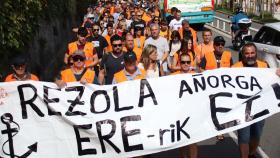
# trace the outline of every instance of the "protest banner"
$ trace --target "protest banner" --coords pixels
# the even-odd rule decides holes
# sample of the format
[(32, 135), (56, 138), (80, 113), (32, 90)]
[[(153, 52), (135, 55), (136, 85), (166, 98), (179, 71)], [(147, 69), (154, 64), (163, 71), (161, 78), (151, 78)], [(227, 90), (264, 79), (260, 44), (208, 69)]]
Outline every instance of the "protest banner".
[(55, 157), (66, 158), (89, 157), (130, 157), (154, 153), (177, 148), (201, 141), (212, 137), (239, 129), (266, 118), (280, 111), (280, 92), (279, 77), (275, 75), (275, 69), (234, 68), (232, 69), (219, 69), (205, 72), (201, 74), (183, 74), (153, 79), (132, 81), (110, 86), (100, 86), (91, 84), (85, 85), (78, 83), (68, 83), (66, 88), (60, 90), (54, 83), (32, 81), (3, 83), (0, 84), (0, 124), (1, 138), (0, 142), (1, 148), (0, 157), (35, 157), (46, 158)]

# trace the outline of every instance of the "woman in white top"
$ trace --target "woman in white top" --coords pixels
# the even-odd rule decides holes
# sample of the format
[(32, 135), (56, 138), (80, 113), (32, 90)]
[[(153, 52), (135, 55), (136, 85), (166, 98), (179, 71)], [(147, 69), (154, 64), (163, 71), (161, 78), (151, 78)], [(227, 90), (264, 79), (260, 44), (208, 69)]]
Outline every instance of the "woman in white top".
[(175, 30), (175, 32), (174, 30), (171, 34), (171, 39), (169, 43), (169, 55), (167, 59), (169, 69), (172, 70), (172, 64), (174, 59), (174, 55), (179, 49), (180, 51), (181, 45), (181, 38), (179, 32)]
[(164, 73), (162, 65), (160, 65), (159, 61), (157, 59), (157, 50), (156, 46), (149, 44), (144, 48), (144, 49), (142, 53), (141, 59), (139, 65), (138, 63), (138, 67), (146, 70), (146, 78), (154, 78), (162, 76), (164, 76)]

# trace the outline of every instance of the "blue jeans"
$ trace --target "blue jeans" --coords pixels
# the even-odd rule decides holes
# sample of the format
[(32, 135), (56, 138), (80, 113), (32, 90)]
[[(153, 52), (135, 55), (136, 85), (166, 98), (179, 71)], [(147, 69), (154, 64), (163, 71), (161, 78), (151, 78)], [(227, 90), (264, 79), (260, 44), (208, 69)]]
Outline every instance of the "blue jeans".
[(262, 121), (260, 121), (244, 128), (240, 129), (237, 131), (238, 135), (238, 144), (248, 144), (252, 138), (253, 139), (260, 140), (260, 139), (262, 133), (265, 122), (263, 119)]

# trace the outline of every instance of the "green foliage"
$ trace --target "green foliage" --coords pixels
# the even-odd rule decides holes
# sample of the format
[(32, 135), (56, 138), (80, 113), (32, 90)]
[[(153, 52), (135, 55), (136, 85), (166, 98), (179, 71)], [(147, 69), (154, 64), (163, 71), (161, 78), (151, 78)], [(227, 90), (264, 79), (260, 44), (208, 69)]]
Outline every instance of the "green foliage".
[(0, 53), (7, 52), (17, 52), (23, 50), (32, 39), (34, 37), (35, 33), (39, 27), (39, 19), (46, 19), (50, 20), (54, 18), (63, 17), (72, 14), (75, 10), (75, 0), (1, 0), (0, 3)]
[(2, 50), (6, 50), (10, 49), (15, 50), (20, 48), (24, 46), (27, 41), (31, 38), (35, 30), (38, 26), (38, 19), (40, 15), (40, 13), (43, 7), (43, 0), (1, 0), (0, 11), (0, 39), (1, 43), (0, 48)]

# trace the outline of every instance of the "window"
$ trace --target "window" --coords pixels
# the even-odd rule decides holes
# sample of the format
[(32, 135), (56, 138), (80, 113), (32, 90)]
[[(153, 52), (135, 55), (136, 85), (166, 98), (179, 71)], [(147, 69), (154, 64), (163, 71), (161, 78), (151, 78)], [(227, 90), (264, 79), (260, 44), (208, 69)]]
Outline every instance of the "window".
[(267, 44), (272, 45), (272, 41), (275, 34), (275, 30), (272, 29), (268, 27), (262, 27), (258, 33), (256, 34), (254, 38), (254, 42), (265, 44)]
[(280, 47), (280, 32), (275, 30), (275, 34), (274, 39), (272, 43), (272, 45)]

